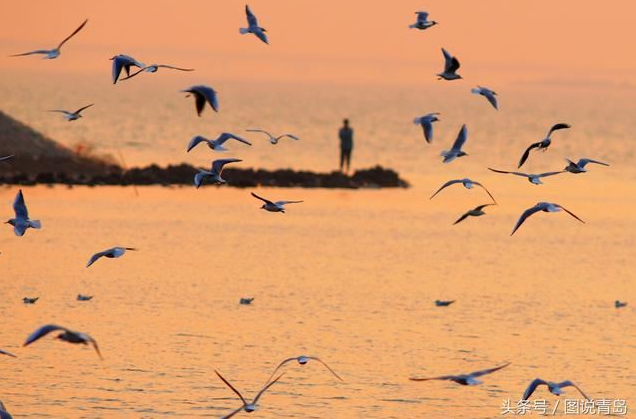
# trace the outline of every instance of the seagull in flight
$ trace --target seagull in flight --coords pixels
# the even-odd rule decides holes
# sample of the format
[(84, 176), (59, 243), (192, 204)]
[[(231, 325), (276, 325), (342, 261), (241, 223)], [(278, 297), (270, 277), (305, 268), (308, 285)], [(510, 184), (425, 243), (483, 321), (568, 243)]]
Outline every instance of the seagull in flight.
[(257, 195), (254, 192), (250, 192), (252, 196), (264, 202), (264, 203), (260, 208), (265, 210), (269, 212), (276, 212), (285, 213), (285, 208), (283, 207), (287, 204), (297, 203), (301, 203), (304, 201), (279, 201), (273, 202), (261, 197)]
[(455, 72), (460, 68), (460, 64), (456, 57), (453, 56), (449, 53), (443, 48), (441, 49), (445, 59), (445, 63), (443, 72), (437, 74), (439, 77), (438, 81), (442, 79), (447, 80), (452, 80), (461, 79), (462, 77)]
[(11, 353), (0, 349), (0, 355), (3, 355), (15, 358), (18, 358), (13, 354)]
[(443, 163), (448, 163), (452, 161), (456, 158), (469, 155), (463, 151), (462, 152), (462, 148), (467, 139), (467, 129), (465, 123), (461, 128), (458, 134), (457, 138), (449, 151), (444, 151), (440, 154), (444, 158)]
[(453, 223), (454, 225), (457, 224), (465, 219), (470, 216), (481, 216), (487, 214), (482, 209), (488, 206), (495, 205), (497, 204), (493, 203), (488, 203), (490, 204), (486, 204), (480, 205), (470, 210), (462, 215), (458, 220)]
[(27, 208), (24, 199), (22, 191), (20, 189), (15, 198), (13, 206), (15, 217), (5, 222), (5, 224), (11, 224), (14, 228), (14, 232), (16, 236), (23, 236), (28, 228), (41, 229), (41, 222), (38, 220), (31, 220), (29, 217)]
[(437, 300), (436, 299), (435, 304), (437, 307), (446, 307), (450, 305), (456, 301), (454, 300)]
[(254, 412), (256, 410), (258, 401), (265, 391), (274, 384), (282, 377), (284, 373), (279, 375), (276, 379), (272, 381), (267, 383), (259, 392), (253, 400), (249, 404), (244, 398), (239, 391), (228, 382), (219, 372), (215, 370), (215, 372), (220, 379), (241, 399), (243, 405), (229, 414), (223, 417), (222, 419), (228, 419), (240, 412), (241, 410), (245, 410), (248, 413)]
[(237, 162), (241, 162), (242, 160), (234, 158), (227, 159), (220, 159), (212, 161), (211, 171), (200, 169), (198, 173), (195, 174), (194, 179), (194, 184), (198, 190), (204, 179), (210, 176), (215, 184), (224, 184), (228, 182), (221, 178), (221, 174), (225, 165), (231, 163)]
[(69, 40), (81, 30), (82, 30), (88, 21), (88, 19), (86, 19), (72, 34), (67, 37), (56, 47), (52, 49), (48, 50), (36, 50), (20, 54), (10, 55), (10, 57), (27, 56), (27, 55), (42, 54), (44, 55), (43, 59), (54, 59), (58, 57), (61, 53), (61, 47)]
[(247, 132), (256, 132), (263, 133), (269, 137), (269, 140), (272, 145), (274, 145), (278, 144), (279, 140), (286, 137), (291, 139), (294, 140), (298, 141), (299, 139), (298, 137), (292, 134), (287, 133), (277, 136), (277, 137), (268, 132), (264, 130), (258, 129), (246, 129)]
[(8, 155), (6, 156), (0, 157), (0, 161), (4, 161), (9, 160), (15, 157), (15, 155)]
[(468, 374), (452, 375), (428, 378), (409, 378), (410, 380), (415, 381), (443, 380), (449, 380), (461, 385), (477, 385), (483, 383), (475, 378), (488, 374), (492, 373), (510, 365), (510, 363), (507, 363), (501, 366), (489, 369), (477, 371)]
[(485, 190), (492, 200), (496, 203), (496, 201), (489, 191), (480, 183), (467, 178), (462, 178), (464, 179), (459, 179), (451, 180), (447, 182), (438, 189), (429, 199), (431, 199), (435, 196), (441, 191), (447, 187), (452, 185), (461, 183), (465, 188), (470, 189), (475, 185), (480, 187)]
[(532, 381), (524, 393), (522, 400), (528, 400), (535, 390), (539, 385), (546, 385), (551, 393), (555, 395), (560, 396), (563, 392), (563, 388), (566, 387), (571, 386), (577, 389), (586, 400), (591, 400), (577, 385), (572, 382), (568, 380), (559, 383), (549, 382), (538, 378)]
[(587, 172), (587, 168), (586, 170), (585, 167), (588, 163), (592, 163), (601, 165), (605, 166), (609, 166), (609, 164), (601, 162), (596, 160), (585, 158), (581, 158), (578, 162), (574, 162), (568, 159), (565, 160), (569, 163), (563, 170), (576, 174)]
[(195, 99), (195, 103), (197, 115), (200, 116), (205, 106), (206, 102), (210, 105), (215, 112), (219, 112), (219, 104), (217, 94), (215, 90), (210, 87), (203, 85), (196, 85), (181, 91), (189, 94), (185, 96), (187, 97), (193, 95)]
[(141, 68), (141, 69), (136, 72), (127, 76), (120, 80), (126, 80), (131, 78), (143, 72), (152, 73), (157, 72), (159, 68), (164, 68), (176, 70), (189, 72), (190, 71), (194, 71), (195, 69), (175, 67), (175, 66), (160, 64), (152, 64)]
[[(115, 247), (96, 253), (91, 257), (87, 263), (86, 268), (90, 267), (95, 262), (102, 257), (111, 258), (118, 258), (124, 255), (128, 250), (133, 251), (137, 251), (137, 248), (125, 247)], [(79, 295), (78, 298), (79, 301)]]
[(428, 18), (429, 13), (424, 11), (418, 11), (420, 12), (415, 12), (417, 15), (417, 19), (415, 23), (410, 25), (409, 24), (409, 28), (413, 28), (421, 30), (425, 30), (437, 24), (439, 22), (433, 21), (429, 21)]
[(252, 12), (247, 4), (245, 8), (248, 24), (248, 28), (240, 28), (239, 31), (242, 34), (246, 34), (251, 33), (258, 37), (260, 40), (266, 44), (269, 44), (267, 36), (265, 33), (266, 29), (259, 26), (256, 16)]
[(74, 344), (85, 344), (83, 345), (91, 344), (94, 348), (100, 358), (103, 359), (98, 347), (97, 342), (87, 334), (80, 332), (73, 331), (64, 327), (52, 324), (48, 324), (39, 328), (29, 336), (23, 346), (27, 346), (54, 331), (63, 331), (55, 338)]
[(527, 218), (536, 213), (541, 211), (546, 212), (558, 212), (562, 210), (566, 212), (579, 221), (585, 224), (585, 222), (573, 213), (558, 204), (554, 203), (540, 202), (523, 212), (515, 226), (512, 231), (511, 236), (515, 233), (520, 226), (524, 223)]
[(122, 69), (125, 71), (127, 76), (130, 76), (130, 67), (134, 66), (142, 69), (146, 66), (132, 57), (127, 55), (119, 54), (109, 59), (113, 61), (112, 68), (112, 76), (113, 84), (116, 84), (119, 78)]
[(485, 97), (496, 110), (498, 110), (498, 105), (496, 97), (497, 93), (485, 87), (479, 86), (476, 88), (470, 89), (472, 93), (481, 95)]
[(559, 123), (552, 126), (548, 132), (547, 136), (542, 141), (535, 143), (531, 144), (525, 151), (522, 156), (519, 162), (518, 167), (519, 168), (525, 163), (529, 156), (530, 150), (534, 149), (546, 151), (551, 144), (551, 140), (550, 136), (554, 131), (563, 129), (567, 129), (571, 128), (571, 125), (564, 123)]
[(49, 110), (49, 112), (58, 112), (64, 114), (63, 116), (68, 122), (73, 121), (83, 117), (81, 114), (82, 111), (94, 105), (95, 104), (90, 104), (81, 108), (80, 108), (74, 112), (72, 112), (64, 110), (55, 109), (53, 110)]
[(193, 137), (189, 143), (187, 148), (187, 152), (189, 152), (199, 144), (202, 142), (206, 142), (209, 148), (215, 151), (227, 151), (228, 149), (224, 147), (224, 143), (229, 140), (232, 139), (236, 140), (250, 146), (253, 144), (242, 138), (231, 133), (221, 133), (215, 140), (210, 140), (202, 136), (197, 136)]
[(441, 114), (436, 112), (419, 117), (414, 118), (414, 124), (419, 125), (422, 127), (425, 139), (427, 143), (431, 143), (433, 139), (433, 127), (432, 123), (439, 121), (439, 118), (436, 116)]
[(339, 381), (345, 381), (324, 362), (317, 357), (300, 355), (302, 356), (293, 357), (283, 360), (277, 367), (270, 376), (267, 382), (270, 380), (281, 367), (289, 362), (296, 361), (301, 365), (306, 365), (311, 359), (320, 363), (330, 371)]
[(541, 180), (542, 176), (543, 177), (551, 176), (566, 172), (564, 171), (547, 172), (538, 174), (528, 174), (520, 172), (505, 171), (489, 168), (488, 169), (496, 173), (511, 174), (519, 176), (526, 177), (530, 183), (537, 185), (544, 184)]

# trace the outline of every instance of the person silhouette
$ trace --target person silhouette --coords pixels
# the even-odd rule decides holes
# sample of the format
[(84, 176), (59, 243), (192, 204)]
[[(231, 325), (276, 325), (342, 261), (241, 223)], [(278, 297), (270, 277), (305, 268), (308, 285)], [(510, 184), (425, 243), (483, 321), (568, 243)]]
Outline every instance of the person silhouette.
[(339, 129), (340, 147), (341, 151), (340, 160), (340, 170), (342, 173), (346, 162), (346, 172), (348, 172), (350, 167), (350, 163), (353, 146), (353, 129), (349, 125), (349, 120), (344, 118), (343, 123), (343, 127)]

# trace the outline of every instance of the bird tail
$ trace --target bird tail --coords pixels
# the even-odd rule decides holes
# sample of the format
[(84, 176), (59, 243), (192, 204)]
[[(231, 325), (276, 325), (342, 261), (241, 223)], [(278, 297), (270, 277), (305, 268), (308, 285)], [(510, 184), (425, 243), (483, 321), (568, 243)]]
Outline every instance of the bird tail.
[(409, 25), (409, 28), (415, 28), (418, 26), (416, 24), (413, 24)]
[(239, 28), (239, 33), (241, 34), (245, 34), (249, 33), (249, 29), (247, 28)]
[(472, 88), (471, 91), (472, 93), (479, 94), (480, 92), (480, 90), (476, 88)]
[(421, 124), (422, 120), (422, 118), (421, 117), (417, 117), (415, 118), (414, 119), (414, 124), (419, 124), (417, 125)]
[(30, 228), (40, 229), (41, 227), (41, 222), (38, 220), (29, 220), (28, 223)]

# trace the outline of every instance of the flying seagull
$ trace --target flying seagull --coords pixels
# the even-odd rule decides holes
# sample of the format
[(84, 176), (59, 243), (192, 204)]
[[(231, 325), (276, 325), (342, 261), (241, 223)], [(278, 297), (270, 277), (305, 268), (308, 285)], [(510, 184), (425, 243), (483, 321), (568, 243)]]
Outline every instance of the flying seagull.
[(44, 54), (44, 59), (54, 59), (58, 57), (61, 53), (61, 47), (69, 40), (81, 30), (82, 30), (88, 20), (87, 18), (72, 34), (67, 37), (56, 47), (50, 50), (36, 50), (20, 54), (10, 55), (10, 57), (24, 56), (38, 54)]
[(64, 110), (55, 109), (53, 110), (49, 110), (49, 112), (58, 112), (64, 114), (63, 116), (68, 122), (73, 121), (83, 117), (80, 113), (84, 110), (94, 105), (95, 104), (90, 104), (81, 108), (80, 108), (74, 112), (72, 112)]
[(512, 231), (511, 236), (515, 233), (520, 226), (524, 223), (527, 218), (536, 213), (540, 211), (547, 212), (558, 212), (562, 210), (566, 212), (579, 221), (584, 223), (584, 221), (571, 212), (560, 205), (555, 203), (541, 202), (523, 212)]
[(435, 304), (437, 307), (446, 307), (450, 305), (456, 301), (454, 300), (437, 300), (436, 299)]
[(11, 353), (0, 349), (0, 355), (3, 355), (15, 358), (18, 358), (13, 354)]
[(452, 161), (456, 158), (469, 155), (463, 151), (462, 152), (462, 148), (467, 139), (467, 129), (465, 123), (461, 128), (458, 134), (457, 138), (449, 151), (444, 151), (440, 154), (444, 158), (443, 162), (448, 163)]
[(119, 78), (122, 69), (125, 70), (127, 76), (130, 76), (130, 67), (134, 66), (140, 68), (140, 69), (146, 66), (132, 57), (127, 55), (119, 54), (109, 59), (113, 61), (112, 68), (112, 76), (113, 84), (116, 84)]
[(465, 219), (470, 216), (480, 216), (485, 215), (485, 213), (482, 209), (488, 206), (495, 205), (497, 204), (492, 203), (488, 204), (480, 205), (470, 210), (462, 215), (458, 220), (454, 222), (454, 225), (457, 224)]
[(269, 212), (278, 212), (285, 213), (285, 208), (283, 207), (287, 204), (297, 203), (301, 203), (304, 201), (279, 201), (273, 202), (261, 197), (257, 195), (253, 192), (250, 192), (252, 196), (264, 202), (261, 208)]
[(194, 184), (198, 190), (204, 179), (210, 176), (215, 184), (224, 184), (228, 182), (221, 178), (221, 174), (225, 165), (229, 163), (240, 162), (243, 160), (233, 158), (227, 159), (220, 159), (212, 161), (211, 171), (200, 169), (198, 173), (195, 174), (194, 179)]
[(268, 132), (264, 130), (258, 129), (246, 129), (247, 132), (256, 132), (263, 133), (269, 137), (269, 139), (270, 143), (274, 145), (278, 144), (279, 140), (286, 137), (296, 141), (300, 139), (296, 136), (292, 134), (287, 133), (277, 136), (275, 136)]
[(587, 168), (586, 170), (585, 167), (588, 163), (592, 163), (601, 165), (605, 166), (609, 166), (609, 164), (601, 162), (596, 160), (585, 158), (581, 158), (578, 162), (574, 162), (568, 159), (565, 160), (569, 163), (563, 170), (576, 174), (587, 172)]
[(176, 70), (189, 72), (190, 71), (194, 71), (194, 69), (186, 68), (182, 68), (169, 65), (159, 64), (152, 64), (141, 68), (141, 69), (136, 72), (120, 80), (126, 80), (131, 78), (143, 72), (152, 73), (157, 72), (159, 68), (163, 68)]
[(219, 112), (219, 104), (217, 94), (215, 90), (210, 87), (203, 85), (196, 85), (181, 91), (182, 92), (190, 93), (186, 97), (193, 95), (195, 98), (195, 103), (197, 115), (200, 116), (205, 106), (206, 102), (210, 105), (215, 112)]
[(477, 385), (483, 383), (475, 379), (478, 377), (495, 372), (511, 364), (507, 363), (501, 366), (489, 369), (473, 372), (468, 374), (452, 375), (428, 378), (409, 378), (410, 380), (415, 381), (443, 380), (449, 380), (462, 385)]
[(540, 178), (555, 175), (566, 172), (564, 171), (548, 172), (537, 174), (528, 174), (520, 172), (505, 171), (496, 169), (488, 168), (490, 170), (497, 173), (507, 174), (511, 174), (519, 176), (526, 177), (530, 183), (537, 185), (543, 184)]
[(202, 142), (206, 142), (209, 148), (215, 151), (227, 151), (228, 149), (224, 147), (224, 143), (228, 140), (233, 139), (243, 143), (250, 146), (253, 144), (242, 138), (231, 133), (222, 133), (214, 140), (210, 140), (202, 136), (197, 136), (193, 137), (189, 143), (187, 148), (187, 152), (189, 152), (199, 144)]
[(0, 161), (5, 161), (10, 159), (16, 156), (14, 155), (10, 155), (6, 156), (0, 157)]
[(496, 110), (498, 110), (498, 106), (496, 97), (497, 93), (485, 87), (477, 86), (479, 87), (471, 89), (472, 93), (481, 95), (485, 97)]
[(301, 365), (306, 365), (311, 359), (320, 363), (330, 371), (335, 377), (341, 381), (343, 381), (341, 377), (334, 371), (324, 362), (317, 357), (300, 355), (302, 356), (292, 357), (284, 360), (280, 363), (269, 377), (268, 382), (281, 367), (289, 362), (293, 361), (297, 361)]
[(429, 12), (420, 11), (419, 12), (415, 12), (417, 15), (417, 19), (415, 23), (410, 25), (409, 24), (409, 28), (413, 28), (421, 30), (424, 30), (429, 28), (433, 26), (439, 22), (433, 21), (429, 21), (428, 18)]
[(138, 250), (136, 248), (126, 247), (115, 247), (96, 253), (90, 258), (86, 266), (88, 268), (95, 262), (102, 257), (113, 258), (118, 258), (124, 255), (127, 250), (134, 251)]
[(60, 330), (64, 332), (57, 335), (56, 339), (75, 344), (85, 344), (83, 345), (91, 344), (94, 348), (100, 358), (103, 359), (98, 347), (97, 342), (87, 334), (80, 332), (76, 332), (60, 326), (52, 324), (48, 324), (39, 328), (29, 336), (23, 346), (27, 346), (32, 343), (52, 332)]
[(621, 302), (620, 300), (616, 300), (614, 304), (615, 306), (615, 308), (621, 308), (626, 306), (629, 304), (626, 302)]
[(572, 382), (568, 380), (559, 383), (549, 382), (538, 378), (532, 381), (524, 393), (522, 400), (528, 400), (535, 390), (539, 385), (546, 385), (551, 393), (558, 396), (563, 393), (563, 388), (566, 387), (571, 386), (577, 389), (586, 400), (591, 400), (577, 385)]
[(14, 232), (16, 236), (23, 236), (28, 228), (41, 229), (41, 222), (38, 220), (33, 220), (29, 219), (28, 211), (24, 199), (21, 189), (19, 191), (15, 198), (13, 206), (15, 217), (5, 222), (5, 224), (11, 224), (14, 228)]
[(518, 167), (519, 168), (525, 163), (529, 156), (530, 151), (536, 148), (536, 149), (545, 151), (551, 144), (551, 140), (550, 136), (554, 131), (564, 129), (569, 129), (571, 126), (565, 123), (559, 123), (552, 126), (548, 132), (547, 136), (542, 141), (535, 143), (531, 144), (525, 151), (522, 156), (519, 162)]
[(436, 74), (439, 76), (439, 80), (443, 79), (448, 80), (452, 80), (461, 79), (462, 77), (455, 72), (460, 68), (460, 64), (456, 57), (453, 56), (449, 53), (442, 47), (442, 51), (445, 59), (445, 63), (443, 72)]
[(24, 297), (23, 299), (23, 303), (26, 304), (35, 304), (39, 299), (39, 297)]
[(436, 112), (419, 117), (414, 118), (414, 124), (419, 125), (422, 127), (425, 139), (427, 143), (431, 143), (433, 139), (433, 127), (432, 123), (439, 121), (439, 118), (436, 116), (441, 114)]
[(263, 387), (252, 401), (248, 403), (237, 389), (230, 384), (219, 372), (215, 370), (215, 372), (220, 379), (241, 399), (243, 405), (234, 411), (227, 415), (221, 419), (228, 419), (240, 412), (241, 410), (245, 410), (248, 413), (255, 411), (257, 407), (256, 405), (258, 401), (265, 391), (274, 384), (282, 377), (284, 373), (279, 375), (276, 379), (268, 383)]
[(480, 183), (467, 178), (462, 178), (464, 179), (459, 179), (451, 180), (447, 182), (438, 189), (429, 199), (431, 199), (435, 196), (441, 191), (447, 187), (452, 185), (461, 183), (465, 188), (470, 189), (475, 185), (480, 187), (485, 190), (494, 202), (496, 201), (489, 191)]
[(259, 26), (256, 16), (252, 13), (248, 5), (246, 5), (245, 10), (247, 16), (248, 28), (240, 28), (239, 31), (242, 34), (246, 34), (251, 33), (258, 37), (263, 43), (269, 44), (267, 36), (265, 33), (266, 29)]

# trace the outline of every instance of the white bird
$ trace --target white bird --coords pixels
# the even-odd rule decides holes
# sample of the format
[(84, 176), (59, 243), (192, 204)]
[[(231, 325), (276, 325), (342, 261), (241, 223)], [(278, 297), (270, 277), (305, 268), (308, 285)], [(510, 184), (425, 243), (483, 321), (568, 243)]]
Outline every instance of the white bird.
[(287, 137), (293, 140), (298, 140), (300, 139), (296, 136), (292, 134), (286, 133), (278, 136), (274, 136), (270, 133), (264, 130), (258, 129), (246, 129), (247, 132), (257, 132), (266, 134), (269, 138), (270, 143), (274, 145), (276, 145), (280, 139)]
[(626, 302), (622, 302), (618, 300), (616, 300), (614, 304), (615, 306), (615, 308), (621, 308), (626, 306), (629, 304)]
[(538, 378), (532, 381), (524, 393), (522, 400), (528, 400), (535, 390), (539, 385), (546, 385), (551, 393), (558, 396), (563, 393), (563, 388), (566, 387), (571, 386), (577, 389), (586, 400), (591, 400), (577, 385), (572, 382), (568, 380), (559, 383), (549, 382)]
[(496, 97), (497, 93), (485, 87), (477, 86), (479, 87), (471, 89), (472, 93), (481, 95), (485, 97), (496, 110), (498, 110), (498, 105)]
[(537, 185), (544, 184), (541, 180), (542, 176), (543, 177), (551, 176), (566, 172), (564, 171), (548, 172), (537, 174), (528, 174), (520, 172), (516, 172), (506, 171), (488, 168), (490, 170), (497, 173), (507, 174), (511, 174), (519, 176), (526, 177), (530, 183)]
[(18, 358), (13, 354), (11, 353), (0, 349), (0, 355), (3, 355), (15, 358)]
[(442, 47), (442, 51), (445, 59), (445, 63), (443, 72), (437, 74), (439, 77), (439, 79), (452, 80), (461, 79), (462, 77), (455, 72), (460, 68), (460, 64), (456, 57), (453, 56), (449, 53)]
[(248, 413), (254, 412), (257, 407), (257, 402), (267, 389), (277, 382), (283, 375), (284, 373), (280, 374), (276, 379), (266, 384), (259, 392), (253, 400), (249, 404), (246, 400), (237, 389), (230, 384), (219, 372), (215, 370), (215, 372), (220, 379), (241, 399), (243, 405), (229, 414), (223, 417), (222, 419), (228, 419), (240, 412), (242, 409)]
[(194, 184), (198, 190), (202, 183), (205, 178), (211, 177), (215, 184), (223, 184), (227, 183), (226, 180), (222, 179), (221, 174), (225, 165), (229, 163), (240, 162), (243, 160), (232, 158), (227, 159), (220, 159), (212, 161), (211, 171), (207, 171), (199, 168), (199, 172), (195, 174), (194, 179)]
[(475, 208), (468, 211), (461, 216), (458, 220), (454, 222), (454, 225), (462, 221), (468, 217), (471, 216), (481, 216), (487, 214), (482, 209), (488, 206), (495, 205), (497, 204), (484, 204), (476, 207)]
[(496, 201), (489, 191), (480, 183), (467, 178), (462, 178), (464, 179), (459, 179), (451, 180), (447, 182), (438, 189), (429, 199), (431, 199), (435, 196), (441, 191), (447, 187), (452, 185), (461, 183), (464, 187), (468, 189), (472, 189), (475, 185), (480, 187), (485, 190), (494, 202)]
[(190, 71), (194, 71), (195, 69), (175, 67), (175, 66), (160, 64), (152, 64), (141, 68), (136, 72), (125, 77), (121, 79), (123, 81), (131, 78), (143, 72), (152, 73), (157, 72), (159, 68), (163, 68), (176, 70), (189, 72)]
[(341, 381), (345, 381), (333, 370), (323, 361), (316, 357), (311, 356), (307, 356), (301, 355), (302, 356), (288, 358), (282, 361), (276, 368), (273, 372), (268, 379), (268, 382), (282, 366), (292, 361), (297, 361), (301, 365), (307, 364), (311, 359), (320, 363), (332, 373), (335, 377)]
[(81, 114), (82, 111), (94, 105), (95, 104), (90, 104), (88, 105), (83, 107), (79, 109), (74, 112), (72, 112), (64, 110), (55, 109), (53, 110), (49, 110), (49, 112), (58, 112), (64, 114), (63, 116), (68, 122), (73, 121), (83, 117)]
[(0, 419), (13, 419), (12, 415), (9, 413), (3, 403), (0, 400)]
[(584, 221), (574, 214), (560, 205), (555, 203), (541, 202), (523, 212), (515, 226), (512, 231), (511, 236), (515, 233), (518, 228), (524, 223), (527, 218), (536, 213), (541, 211), (546, 212), (558, 212), (562, 210), (566, 212), (579, 221), (585, 223)]
[(124, 255), (128, 250), (133, 251), (137, 251), (137, 249), (129, 247), (112, 247), (114, 248), (107, 249), (103, 251), (96, 253), (91, 257), (87, 263), (86, 267), (88, 268), (90, 266), (95, 262), (102, 257), (111, 258), (118, 258)]
[(19, 191), (15, 198), (13, 206), (15, 217), (5, 222), (5, 224), (11, 224), (14, 228), (14, 232), (16, 236), (23, 236), (28, 228), (41, 229), (41, 222), (38, 220), (31, 220), (29, 217), (28, 212), (21, 189)]
[(16, 156), (14, 155), (10, 155), (6, 156), (0, 157), (0, 161), (5, 161), (10, 159)]
[(145, 65), (132, 57), (127, 55), (119, 54), (109, 59), (113, 61), (112, 68), (112, 76), (113, 84), (116, 84), (118, 80), (121, 73), (122, 69), (125, 70), (127, 76), (130, 76), (130, 67), (134, 66), (140, 68), (145, 68)]
[(456, 301), (454, 300), (436, 300), (435, 303), (436, 306), (441, 307), (445, 307), (450, 305)]
[(240, 28), (239, 31), (242, 34), (246, 34), (251, 33), (258, 37), (263, 43), (269, 44), (267, 36), (265, 33), (266, 29), (259, 26), (256, 16), (252, 12), (247, 4), (245, 8), (248, 24), (248, 28)]
[(79, 294), (78, 294), (77, 297), (77, 301), (89, 301), (94, 297), (92, 296), (85, 295)]
[(208, 86), (202, 85), (196, 85), (181, 91), (182, 92), (190, 93), (186, 97), (193, 95), (195, 99), (195, 105), (198, 116), (200, 117), (206, 103), (206, 102), (210, 105), (215, 112), (219, 112), (219, 104), (217, 94), (215, 90)]
[(228, 140), (233, 139), (243, 143), (250, 146), (253, 144), (242, 138), (231, 133), (221, 133), (215, 140), (210, 140), (202, 136), (197, 136), (193, 137), (189, 143), (187, 148), (187, 152), (189, 152), (195, 147), (202, 142), (206, 142), (209, 148), (215, 151), (227, 151), (228, 149), (224, 147), (224, 143)]
[(421, 30), (424, 30), (429, 28), (433, 26), (439, 22), (433, 21), (429, 21), (428, 18), (429, 13), (424, 11), (418, 11), (420, 12), (415, 12), (417, 15), (417, 19), (415, 23), (410, 25), (409, 24), (409, 28), (413, 28)]
[(304, 201), (279, 201), (273, 202), (261, 197), (257, 195), (253, 192), (250, 192), (252, 196), (264, 202), (264, 203), (260, 208), (265, 210), (269, 212), (278, 212), (285, 213), (285, 208), (283, 207), (287, 204), (297, 203), (301, 203)]
[(609, 166), (609, 164), (594, 160), (586, 158), (581, 158), (576, 163), (568, 159), (565, 160), (569, 163), (563, 170), (576, 174), (587, 172), (587, 170), (585, 167), (588, 163), (592, 163), (601, 165), (605, 166)]
[(463, 151), (462, 152), (462, 148), (467, 139), (467, 129), (465, 123), (461, 128), (458, 134), (457, 138), (449, 151), (444, 151), (440, 154), (444, 158), (443, 162), (448, 163), (452, 161), (456, 158), (469, 155)]
[(428, 378), (409, 378), (410, 380), (415, 381), (443, 380), (449, 380), (462, 385), (477, 385), (483, 383), (475, 378), (478, 377), (495, 372), (511, 364), (507, 363), (501, 366), (489, 369), (477, 371), (468, 374), (452, 375)]
[(554, 131), (564, 129), (568, 129), (572, 127), (568, 124), (564, 123), (559, 123), (552, 126), (548, 132), (547, 136), (542, 141), (531, 144), (525, 151), (522, 156), (519, 162), (518, 167), (519, 168), (523, 165), (528, 158), (531, 150), (537, 148), (535, 149), (546, 151), (551, 144), (551, 140), (550, 136)]
[(432, 123), (439, 121), (439, 118), (436, 116), (441, 114), (436, 112), (419, 117), (414, 118), (414, 124), (419, 125), (422, 127), (425, 139), (427, 143), (431, 143), (433, 139), (433, 127)]
[(94, 348), (100, 358), (103, 359), (96, 341), (90, 335), (80, 332), (76, 332), (58, 325), (48, 324), (39, 328), (29, 336), (23, 346), (25, 347), (52, 332), (60, 330), (64, 331), (55, 338), (74, 344), (85, 344), (83, 345), (91, 344)]
[(61, 47), (69, 40), (81, 30), (87, 23), (88, 19), (86, 19), (72, 34), (67, 37), (56, 47), (52, 49), (48, 50), (37, 50), (19, 54), (10, 55), (10, 57), (24, 56), (38, 54), (44, 54), (44, 59), (54, 59), (58, 57), (61, 53)]

